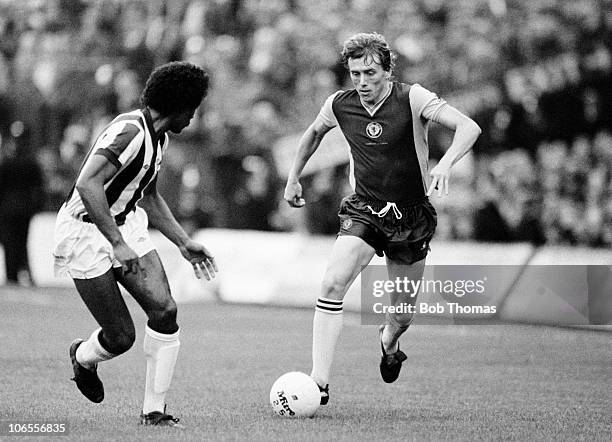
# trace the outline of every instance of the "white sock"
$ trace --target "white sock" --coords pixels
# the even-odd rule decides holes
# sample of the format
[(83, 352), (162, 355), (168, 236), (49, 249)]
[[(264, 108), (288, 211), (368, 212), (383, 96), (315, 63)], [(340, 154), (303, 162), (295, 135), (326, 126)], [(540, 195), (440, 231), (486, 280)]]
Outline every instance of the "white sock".
[(313, 322), (313, 334), (312, 357), (313, 364), (311, 376), (320, 386), (324, 387), (328, 384), (330, 371), (333, 359), (336, 344), (342, 328), (343, 322), (343, 301), (334, 300), (320, 297), (317, 301)]
[(101, 346), (99, 339), (99, 334), (102, 329), (98, 327), (90, 336), (88, 340), (80, 344), (76, 352), (76, 358), (77, 362), (86, 368), (91, 370), (96, 367), (99, 362), (109, 360), (117, 356), (109, 352)]
[(165, 395), (169, 388), (172, 379), (180, 345), (179, 336), (179, 331), (172, 334), (165, 334), (157, 332), (146, 326), (145, 331), (144, 343), (143, 347), (147, 362), (145, 392), (143, 408), (143, 414), (147, 414), (154, 411), (164, 411), (165, 401)]

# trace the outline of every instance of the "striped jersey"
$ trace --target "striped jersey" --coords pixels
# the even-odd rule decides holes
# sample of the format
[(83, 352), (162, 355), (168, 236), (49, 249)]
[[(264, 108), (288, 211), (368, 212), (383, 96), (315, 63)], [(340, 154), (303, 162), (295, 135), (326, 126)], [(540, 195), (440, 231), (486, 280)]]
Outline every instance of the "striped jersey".
[(318, 116), (329, 127), (339, 126), (349, 145), (350, 173), (351, 182), (357, 194), (368, 199), (399, 203), (408, 203), (422, 199), (425, 195), (428, 183), (428, 161), (427, 126), (429, 121), (437, 121), (441, 109), (445, 106), (446, 102), (418, 84), (410, 85), (397, 82), (392, 82), (388, 91), (377, 104), (371, 107), (364, 104), (355, 89), (347, 91), (338, 91), (327, 99)]
[[(103, 155), (118, 168), (114, 176), (104, 184), (104, 189), (111, 214), (118, 224), (122, 224), (130, 211), (134, 210), (138, 201), (142, 198), (144, 189), (154, 180), (160, 167), (161, 161), (168, 144), (168, 136), (164, 133), (160, 136), (155, 133), (151, 116), (147, 109), (142, 109), (118, 115), (99, 135), (87, 155), (79, 172), (79, 176), (86, 165), (94, 155)], [(80, 195), (73, 188), (65, 202), (65, 209), (74, 217), (87, 220), (87, 212)]]

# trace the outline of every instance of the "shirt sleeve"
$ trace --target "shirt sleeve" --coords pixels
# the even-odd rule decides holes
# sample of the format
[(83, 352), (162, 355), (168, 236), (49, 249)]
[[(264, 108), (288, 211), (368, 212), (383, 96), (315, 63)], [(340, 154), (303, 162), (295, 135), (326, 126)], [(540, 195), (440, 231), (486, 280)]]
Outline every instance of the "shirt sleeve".
[(319, 119), (324, 122), (326, 126), (332, 128), (338, 125), (338, 122), (333, 111), (332, 105), (335, 98), (337, 94), (343, 91), (337, 91), (337, 92), (328, 97), (322, 107), (317, 117)]
[(438, 118), (441, 110), (447, 105), (445, 100), (440, 98), (434, 93), (421, 86), (418, 84), (414, 84), (410, 90), (410, 99), (415, 104), (415, 108), (420, 116), (428, 120), (439, 122)]
[(135, 124), (127, 122), (118, 122), (108, 127), (95, 143), (94, 153), (104, 156), (116, 166), (121, 167), (133, 154), (139, 150), (143, 140), (144, 134), (140, 127)]

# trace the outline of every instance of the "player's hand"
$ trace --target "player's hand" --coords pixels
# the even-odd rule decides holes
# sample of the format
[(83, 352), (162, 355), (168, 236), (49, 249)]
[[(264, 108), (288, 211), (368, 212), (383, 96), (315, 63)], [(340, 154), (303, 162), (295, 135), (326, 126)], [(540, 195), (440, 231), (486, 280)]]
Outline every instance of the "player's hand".
[(210, 280), (215, 277), (218, 270), (214, 257), (203, 245), (191, 240), (181, 247), (180, 250), (185, 259), (189, 261), (193, 267), (195, 275), (200, 280), (203, 276), (206, 280)]
[(144, 268), (141, 266), (138, 255), (125, 243), (121, 244), (117, 245), (113, 248), (113, 252), (116, 259), (120, 262), (122, 266), (122, 270), (123, 274), (133, 273), (135, 275), (141, 272), (146, 279), (146, 274)]
[(292, 207), (299, 208), (305, 206), (305, 201), (302, 197), (302, 187), (299, 181), (288, 181), (285, 190), (284, 194), (284, 198), (288, 203)]
[(441, 162), (431, 169), (430, 174), (432, 178), (429, 188), (427, 192), (427, 196), (431, 196), (436, 189), (437, 191), (437, 196), (440, 197), (444, 194), (444, 195), (448, 195), (449, 191), (450, 166), (447, 166)]

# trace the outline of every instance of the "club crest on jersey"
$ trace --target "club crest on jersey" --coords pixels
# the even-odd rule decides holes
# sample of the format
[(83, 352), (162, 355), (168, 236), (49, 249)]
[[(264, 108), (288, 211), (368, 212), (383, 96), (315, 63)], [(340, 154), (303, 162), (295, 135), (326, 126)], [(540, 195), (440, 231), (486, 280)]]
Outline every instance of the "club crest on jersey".
[(382, 126), (377, 122), (370, 122), (366, 127), (366, 134), (371, 138), (375, 139), (379, 137), (382, 133)]

